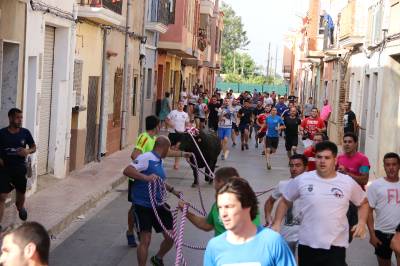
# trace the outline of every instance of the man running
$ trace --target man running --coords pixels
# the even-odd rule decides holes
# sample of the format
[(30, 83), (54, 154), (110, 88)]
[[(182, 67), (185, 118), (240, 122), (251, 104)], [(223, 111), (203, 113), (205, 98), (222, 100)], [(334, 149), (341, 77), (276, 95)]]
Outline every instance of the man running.
[(248, 150), (249, 149), (248, 145), (249, 137), (249, 131), (253, 112), (250, 106), (250, 100), (246, 99), (243, 106), (239, 111), (238, 114), (238, 118), (240, 119), (239, 128), (241, 135), (241, 150), (243, 151), (244, 149)]
[[(159, 127), (160, 123), (159, 119), (155, 115), (145, 117), (145, 123), (146, 131), (140, 134), (137, 139), (135, 147), (131, 155), (131, 159), (134, 160), (140, 155), (144, 153), (149, 152), (153, 150), (156, 139), (160, 129)], [(134, 234), (134, 212), (132, 203), (131, 206), (128, 212), (128, 229), (126, 233), (127, 240), (128, 242), (128, 246), (133, 247), (137, 246)], [(167, 155), (169, 157), (181, 157), (190, 158), (191, 153), (174, 150), (170, 149)], [(134, 181), (130, 179), (128, 181), (128, 200), (131, 204), (132, 202), (132, 195), (131, 191)]]
[(303, 109), (304, 117), (307, 118), (310, 116), (311, 116), (311, 112), (314, 107), (313, 100), (313, 98), (311, 97), (309, 97), (307, 103), (305, 104)]
[[(164, 256), (173, 246), (173, 240), (163, 230), (156, 217), (150, 201), (150, 195), (148, 189), (148, 184), (159, 179), (165, 182), (166, 178), (162, 159), (166, 157), (171, 144), (168, 138), (164, 136), (158, 136), (155, 142), (154, 149), (150, 152), (144, 153), (138, 156), (130, 165), (126, 167), (123, 174), (135, 180), (131, 191), (135, 214), (139, 232), (140, 242), (137, 251), (137, 257), (139, 266), (144, 266), (147, 264), (148, 250), (151, 239), (152, 227), (158, 233), (163, 233), (164, 238), (156, 255), (151, 257), (151, 261), (153, 265), (164, 265), (162, 260)], [(162, 206), (162, 196), (160, 191), (158, 191), (155, 200), (158, 206), (156, 210), (162, 222), (168, 231), (173, 229), (173, 223), (172, 215), (168, 208), (164, 203)], [(179, 192), (175, 191), (173, 187), (165, 183), (167, 190), (172, 193), (178, 196)]]
[(314, 134), (313, 144), (305, 149), (303, 153), (308, 159), (307, 171), (312, 171), (316, 170), (316, 169), (315, 160), (316, 162), (315, 155), (316, 154), (315, 147), (316, 145), (321, 142), (324, 141), (324, 134), (318, 132)]
[(285, 100), (284, 96), (280, 96), (279, 98), (279, 102), (274, 106), (276, 107), (278, 116), (281, 116), (286, 109), (288, 109), (288, 107), (284, 104)]
[(311, 111), (310, 117), (303, 119), (302, 123), (301, 124), (301, 132), (304, 138), (309, 138), (307, 139), (313, 140), (315, 133), (320, 132), (324, 132), (326, 129), (324, 121), (320, 118), (318, 116), (318, 109), (314, 107)]
[[(374, 246), (379, 266), (391, 266), (391, 259), (393, 250), (390, 246), (392, 238), (393, 238), (400, 220), (400, 204), (399, 200), (400, 194), (400, 181), (399, 177), (400, 163), (400, 158), (398, 154), (394, 153), (386, 153), (383, 159), (384, 169), (387, 176), (375, 180), (368, 188), (367, 192), (370, 209), (370, 213), (368, 219), (368, 227), (370, 235), (370, 243)], [(400, 265), (400, 257), (397, 257), (397, 265)], [(376, 218), (374, 219), (373, 211), (376, 215)]]
[[(343, 149), (344, 153), (339, 155), (337, 161), (337, 169), (338, 171), (351, 177), (365, 190), (365, 186), (367, 185), (369, 178), (369, 174), (370, 164), (368, 158), (362, 153), (357, 151), (358, 145), (358, 137), (353, 133), (349, 132), (344, 134), (343, 141)], [(354, 226), (357, 222), (357, 207), (350, 203), (349, 209), (347, 215), (350, 227)], [(349, 239), (351, 243), (352, 239), (350, 234)]]
[(224, 233), (210, 240), (207, 246), (204, 257), (204, 266), (225, 265), (260, 265), (283, 266), (294, 266), (296, 263), (294, 258), (283, 238), (277, 233), (268, 228), (258, 227), (252, 223), (258, 212), (258, 201), (256, 196), (247, 181), (241, 178), (234, 178), (217, 191), (217, 204), (219, 211), (219, 215), (227, 231)]
[(267, 117), (265, 122), (267, 129), (266, 139), (265, 144), (265, 154), (266, 158), (267, 168), (269, 171), (271, 168), (271, 155), (276, 152), (279, 142), (279, 132), (280, 130), (285, 129), (284, 123), (281, 117), (277, 115), (277, 109), (278, 108), (274, 107), (271, 110), (271, 115)]
[(297, 110), (295, 107), (291, 107), (293, 108), (290, 108), (290, 114), (284, 118), (285, 130), (285, 146), (287, 153), (288, 158), (297, 153), (299, 126), (301, 125), (301, 121), (298, 115)]
[[(26, 159), (28, 155), (34, 153), (36, 150), (36, 145), (29, 130), (22, 127), (23, 116), (22, 111), (16, 108), (13, 108), (8, 111), (9, 126), (1, 129), (0, 132), (0, 222), (2, 221), (6, 200), (10, 192), (14, 189), (16, 190), (16, 200), (15, 204), (18, 211), (19, 217), (22, 221), (26, 221), (28, 216), (27, 211), (24, 206), (25, 200), (25, 195), (27, 187), (27, 181), (26, 176), (27, 172)], [(0, 224), (0, 232), (2, 228)]]
[[(198, 216), (189, 211), (188, 210), (187, 217), (197, 228), (205, 231), (209, 231), (214, 230), (214, 235), (217, 236), (225, 232), (226, 230), (219, 216), (218, 209), (216, 203), (213, 203), (210, 211), (207, 217)], [(215, 172), (215, 176), (213, 184), (216, 193), (222, 187), (232, 178), (239, 177), (239, 174), (235, 168), (231, 167), (222, 167)], [(258, 226), (260, 225), (260, 218), (258, 213), (256, 217), (253, 222), (253, 223)], [(179, 203), (180, 208), (183, 208), (185, 202), (181, 201)]]
[[(182, 100), (178, 102), (178, 108), (175, 110), (171, 111), (168, 115), (166, 119), (166, 122), (169, 128), (169, 132), (168, 137), (170, 139), (171, 145), (173, 149), (178, 149), (180, 141), (181, 135), (190, 124), (189, 118), (188, 114), (184, 111), (184, 103)], [(179, 169), (179, 158), (177, 157), (176, 156), (174, 165), (174, 169), (177, 170)]]
[(259, 131), (260, 127), (257, 122), (258, 116), (264, 113), (265, 111), (264, 107), (263, 106), (263, 102), (259, 99), (257, 102), (256, 106), (253, 111), (253, 120), (254, 118), (253, 124), (255, 140), (255, 148), (258, 148), (258, 144), (259, 140), (257, 132)]
[[(280, 233), (285, 239), (294, 255), (296, 254), (296, 250), (298, 239), (298, 233), (299, 227), (301, 220), (301, 205), (299, 201), (295, 201), (292, 208), (289, 209), (285, 217), (285, 220)], [(266, 225), (268, 226), (272, 224), (272, 210), (276, 201), (281, 197), (284, 190), (286, 186), (290, 180), (284, 180), (279, 182), (279, 183), (265, 203), (264, 208)], [(307, 159), (304, 155), (300, 154), (296, 154), (291, 156), (289, 161), (290, 173), (292, 179), (304, 173), (307, 167)]]
[(238, 120), (238, 113), (241, 108), (242, 107), (238, 104), (238, 100), (237, 99), (233, 99), (232, 102), (232, 110), (233, 114), (232, 121), (232, 135), (231, 133), (232, 141), (232, 146), (235, 147), (236, 145), (236, 140), (238, 135), (239, 135)]
[(220, 109), (219, 107), (218, 113), (219, 117), (218, 128), (218, 136), (221, 142), (222, 150), (221, 159), (224, 160), (228, 158), (229, 152), (228, 145), (228, 141), (231, 136), (232, 130), (232, 122), (233, 110), (231, 110), (229, 103), (229, 99), (225, 99), (223, 104)]
[(218, 126), (218, 110), (221, 106), (221, 105), (217, 100), (216, 95), (212, 96), (210, 101), (208, 105), (208, 113), (209, 111), (208, 118), (208, 123), (209, 129), (214, 130), (212, 131), (217, 132)]
[(353, 237), (363, 237), (365, 234), (365, 230), (368, 213), (368, 205), (365, 192), (362, 189), (351, 177), (335, 171), (337, 152), (337, 147), (334, 143), (327, 141), (316, 144), (316, 171), (306, 172), (292, 180), (287, 184), (277, 208), (275, 217), (272, 228), (279, 232), (283, 218), (292, 202), (296, 200), (301, 200), (302, 210), (302, 221), (299, 230), (299, 266), (346, 266), (345, 255), (348, 245), (349, 227), (346, 215), (350, 201), (359, 207), (359, 217), (358, 224), (352, 228), (353, 233)]
[(344, 133), (351, 132), (357, 135), (358, 135), (358, 131), (359, 127), (357, 121), (355, 113), (351, 110), (351, 102), (348, 102), (344, 104), (344, 108), (343, 106), (345, 112), (343, 117)]

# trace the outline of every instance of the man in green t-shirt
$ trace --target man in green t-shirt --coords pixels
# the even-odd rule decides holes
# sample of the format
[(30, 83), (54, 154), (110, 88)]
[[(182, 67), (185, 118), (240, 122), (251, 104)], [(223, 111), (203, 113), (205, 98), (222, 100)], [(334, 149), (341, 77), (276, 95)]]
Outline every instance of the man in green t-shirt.
[[(207, 217), (198, 216), (188, 211), (187, 218), (198, 228), (205, 231), (209, 231), (214, 230), (215, 236), (217, 236), (225, 232), (226, 230), (219, 216), (218, 208), (214, 202)], [(215, 173), (214, 183), (214, 187), (216, 192), (227, 183), (229, 179), (236, 177), (240, 177), (236, 169), (232, 167), (223, 167), (218, 169)], [(260, 217), (258, 213), (256, 217), (253, 222), (256, 226), (260, 225)], [(180, 200), (179, 205), (183, 209), (184, 202)]]
[[(146, 117), (145, 120), (146, 131), (140, 134), (136, 142), (135, 147), (131, 155), (131, 159), (135, 160), (140, 154), (152, 151), (154, 146), (155, 142), (160, 130), (159, 126), (160, 122), (157, 116), (152, 115)], [(137, 245), (134, 234), (134, 223), (133, 208), (131, 204), (128, 214), (128, 229), (126, 233), (127, 240), (130, 247), (136, 247)], [(173, 150), (169, 149), (167, 156), (170, 157), (181, 157), (190, 158), (191, 153)], [(131, 195), (131, 188), (133, 184), (133, 180), (129, 179), (128, 182), (128, 201), (132, 203)]]

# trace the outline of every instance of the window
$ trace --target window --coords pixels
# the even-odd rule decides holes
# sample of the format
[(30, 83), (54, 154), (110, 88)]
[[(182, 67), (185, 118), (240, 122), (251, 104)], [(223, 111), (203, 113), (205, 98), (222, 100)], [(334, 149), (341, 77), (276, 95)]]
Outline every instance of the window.
[(137, 78), (138, 80), (137, 76), (135, 76), (133, 82), (133, 86), (132, 103), (132, 116), (136, 116), (136, 108), (137, 92)]
[(146, 98), (149, 99), (151, 98), (153, 83), (152, 74), (152, 70), (150, 67), (147, 71), (147, 85)]

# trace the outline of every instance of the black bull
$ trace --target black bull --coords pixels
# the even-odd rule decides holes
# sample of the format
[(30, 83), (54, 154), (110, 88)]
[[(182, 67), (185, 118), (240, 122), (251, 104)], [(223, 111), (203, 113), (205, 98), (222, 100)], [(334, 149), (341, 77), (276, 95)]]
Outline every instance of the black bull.
[[(197, 143), (212, 173), (214, 172), (218, 157), (221, 151), (221, 144), (218, 138), (215, 133), (209, 132), (201, 131), (197, 136), (193, 136)], [(211, 175), (211, 174), (197, 148), (193, 141), (193, 138), (187, 133), (183, 133), (180, 139), (180, 150), (193, 153), (197, 161), (198, 168), (205, 168), (205, 180), (211, 183), (213, 180), (206, 175)], [(193, 171), (194, 181), (193, 185), (198, 185), (198, 173), (195, 168), (191, 165)], [(193, 158), (190, 158), (190, 162), (193, 164), (195, 163)]]

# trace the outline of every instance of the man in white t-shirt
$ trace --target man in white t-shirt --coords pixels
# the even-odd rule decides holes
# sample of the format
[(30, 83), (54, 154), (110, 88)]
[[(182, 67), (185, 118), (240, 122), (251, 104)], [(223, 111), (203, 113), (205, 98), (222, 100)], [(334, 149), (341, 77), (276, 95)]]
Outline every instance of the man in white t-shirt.
[[(169, 133), (168, 138), (170, 139), (171, 143), (171, 149), (178, 149), (179, 147), (180, 140), (181, 136), (181, 133), (185, 132), (186, 127), (188, 127), (190, 123), (188, 114), (184, 111), (184, 100), (183, 102), (182, 100), (178, 102), (178, 107), (177, 109), (170, 112), (166, 118), (166, 122), (169, 128), (168, 129)], [(175, 160), (174, 168), (176, 171), (179, 167), (179, 157), (176, 157)]]
[[(374, 246), (379, 266), (390, 266), (393, 249), (392, 251), (390, 244), (400, 220), (400, 184), (399, 180), (400, 158), (398, 154), (391, 152), (385, 155), (383, 159), (384, 168), (386, 176), (376, 180), (368, 187), (367, 192), (370, 209), (368, 220), (368, 227), (370, 235), (370, 243)], [(397, 265), (400, 265), (400, 258), (397, 256)], [(376, 216), (374, 225), (374, 220), (373, 211), (375, 211)]]
[[(298, 233), (299, 227), (301, 220), (301, 206), (300, 201), (295, 201), (292, 208), (289, 209), (285, 217), (285, 220), (282, 226), (280, 233), (285, 239), (294, 256), (296, 254), (296, 250), (298, 239)], [(281, 197), (284, 190), (286, 186), (290, 180), (284, 180), (279, 182), (277, 186), (272, 193), (265, 203), (264, 207), (266, 226), (270, 225), (272, 222), (272, 210), (275, 202)], [(300, 175), (306, 171), (307, 167), (308, 160), (306, 156), (302, 154), (295, 154), (290, 157), (289, 161), (290, 173), (292, 179)]]
[(299, 230), (299, 245), (298, 249), (299, 261), (299, 266), (346, 266), (345, 255), (348, 246), (349, 230), (349, 226), (346, 215), (350, 201), (358, 207), (358, 224), (352, 228), (353, 233), (353, 237), (363, 237), (365, 234), (368, 211), (368, 205), (366, 195), (360, 186), (349, 176), (336, 172), (335, 168), (337, 159), (337, 154), (338, 150), (336, 144), (329, 141), (324, 141), (316, 145), (316, 171), (306, 172), (292, 180), (286, 186), (276, 211), (275, 218), (272, 227), (275, 231), (280, 231), (282, 221), (289, 207), (296, 200), (301, 200), (302, 221)]
[(221, 143), (223, 154), (222, 152), (221, 159), (224, 160), (228, 158), (229, 152), (228, 145), (228, 141), (231, 136), (232, 130), (232, 122), (234, 113), (233, 109), (230, 105), (229, 103), (229, 99), (225, 98), (224, 101), (223, 105), (218, 109), (218, 115), (219, 119), (218, 124), (218, 136)]

